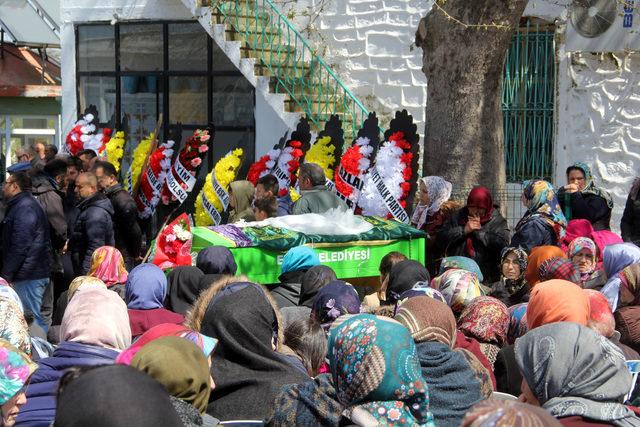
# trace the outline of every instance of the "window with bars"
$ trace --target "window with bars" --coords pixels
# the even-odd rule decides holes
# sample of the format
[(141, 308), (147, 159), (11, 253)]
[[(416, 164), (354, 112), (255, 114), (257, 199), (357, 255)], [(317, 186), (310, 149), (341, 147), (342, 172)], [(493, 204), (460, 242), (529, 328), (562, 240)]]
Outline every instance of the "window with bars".
[(520, 182), (527, 179), (538, 178), (550, 179), (553, 171), (553, 151), (555, 83), (554, 27), (528, 21), (514, 34), (504, 67), (502, 103), (507, 182)]

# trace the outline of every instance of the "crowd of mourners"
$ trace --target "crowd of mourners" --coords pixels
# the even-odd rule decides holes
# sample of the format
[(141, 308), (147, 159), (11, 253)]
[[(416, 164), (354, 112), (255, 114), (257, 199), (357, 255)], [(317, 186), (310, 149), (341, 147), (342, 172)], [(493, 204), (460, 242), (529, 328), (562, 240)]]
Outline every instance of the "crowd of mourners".
[[(622, 238), (610, 230), (612, 198), (597, 186), (586, 163), (577, 163), (567, 168), (567, 183), (558, 188), (543, 180), (526, 181), (521, 198), (527, 212), (511, 231), (487, 187), (473, 187), (464, 205), (451, 200), (452, 185), (439, 176), (421, 177), (411, 220), (413, 226), (426, 232), (424, 264), (396, 252), (387, 253), (379, 263), (379, 285), (374, 292), (339, 279), (310, 246), (293, 247), (283, 256), (278, 284), (259, 284), (238, 273), (233, 254), (226, 247), (212, 246), (199, 251), (193, 266), (179, 266), (167, 273), (144, 258), (144, 240), (133, 199), (119, 184), (115, 167), (88, 150), (76, 157), (58, 156), (54, 147), (38, 146), (17, 152), (19, 162), (9, 168), (3, 191), (0, 284), (0, 413), (3, 426), (211, 426), (244, 420), (244, 425), (359, 426), (640, 426), (640, 387), (635, 388), (640, 354), (640, 180), (632, 186), (621, 224)], [(320, 213), (345, 205), (325, 184), (326, 178), (318, 164), (302, 164), (299, 176), (300, 200), (278, 197), (278, 180), (270, 174), (261, 178), (255, 188), (248, 180), (231, 183), (229, 222), (258, 220), (291, 214)]]

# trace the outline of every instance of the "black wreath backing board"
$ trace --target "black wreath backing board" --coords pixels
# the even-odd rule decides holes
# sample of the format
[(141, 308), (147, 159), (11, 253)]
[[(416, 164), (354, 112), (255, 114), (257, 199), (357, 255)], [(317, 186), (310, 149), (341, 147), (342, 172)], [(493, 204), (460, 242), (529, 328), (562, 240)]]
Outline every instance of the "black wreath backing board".
[(419, 136), (417, 132), (417, 125), (413, 122), (413, 118), (405, 109), (400, 111), (396, 111), (394, 119), (391, 120), (389, 127), (384, 134), (385, 142), (394, 133), (399, 131), (403, 132), (405, 140), (409, 143), (411, 147), (409, 151), (413, 154), (411, 165), (412, 175), (410, 182), (410, 189), (406, 201), (406, 206), (410, 209), (413, 203), (417, 186), (419, 154)]
[(330, 145), (334, 145), (334, 152), (335, 164), (331, 167), (334, 169), (338, 166), (343, 153), (344, 145), (344, 133), (341, 121), (338, 115), (331, 115), (328, 121), (325, 122), (324, 129), (318, 133), (316, 141), (327, 136), (331, 138)]
[(377, 117), (375, 112), (370, 112), (367, 119), (364, 122), (361, 128), (359, 129), (357, 134), (352, 143), (352, 146), (355, 145), (357, 139), (363, 137), (369, 138), (369, 145), (373, 150), (369, 157), (372, 165), (376, 155), (380, 144), (380, 136), (379, 121)]

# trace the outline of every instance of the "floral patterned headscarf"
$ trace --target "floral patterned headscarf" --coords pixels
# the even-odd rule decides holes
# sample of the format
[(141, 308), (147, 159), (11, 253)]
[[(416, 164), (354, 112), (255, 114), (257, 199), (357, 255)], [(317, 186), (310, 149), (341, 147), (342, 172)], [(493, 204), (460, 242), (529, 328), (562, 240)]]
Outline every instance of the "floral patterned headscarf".
[(410, 221), (420, 230), (427, 221), (427, 217), (437, 212), (441, 207), (443, 203), (449, 200), (452, 190), (452, 184), (449, 182), (438, 176), (425, 176), (420, 179), (419, 183), (421, 182), (425, 185), (429, 199), (429, 204), (427, 205), (418, 204)]
[(433, 279), (431, 286), (442, 294), (454, 313), (458, 314), (474, 299), (482, 294), (477, 276), (469, 271), (458, 269), (452, 269), (446, 271), (441, 275)]
[(508, 308), (510, 319), (507, 334), (507, 342), (509, 345), (513, 345), (516, 339), (524, 335), (529, 330), (526, 315), (527, 307), (528, 303), (522, 303), (515, 305)]
[[(414, 341), (407, 329), (396, 321), (367, 314), (346, 317), (332, 327), (329, 336), (329, 357), (332, 376), (338, 399), (346, 407), (352, 422), (363, 425), (404, 425), (435, 426), (429, 407), (427, 384), (423, 377)], [(369, 421), (363, 424), (356, 420)]]
[(27, 355), (31, 355), (31, 343), (28, 326), (25, 320), (21, 307), (17, 305), (15, 301), (0, 296), (0, 338), (9, 342), (14, 346)]
[(30, 377), (37, 368), (37, 364), (33, 363), (26, 354), (19, 350), (9, 342), (0, 338), (0, 405), (3, 405), (16, 395), (25, 385)]
[(127, 280), (128, 276), (125, 266), (123, 257), (120, 251), (114, 247), (108, 246), (102, 246), (95, 250), (92, 255), (91, 261), (91, 265), (88, 276), (92, 276), (101, 280), (109, 287), (119, 284), (125, 284)]
[(480, 342), (494, 344), (501, 347), (506, 341), (509, 322), (509, 313), (505, 304), (495, 298), (487, 296), (482, 296), (474, 299), (462, 312), (458, 323), (459, 330), (469, 337), (475, 338)]
[(515, 228), (515, 232), (530, 219), (536, 217), (542, 217), (553, 229), (559, 242), (565, 234), (567, 221), (562, 211), (553, 187), (549, 182), (542, 180), (531, 180), (524, 183), (523, 196), (527, 211), (523, 217), (518, 223)]
[(592, 255), (594, 260), (592, 270), (581, 274), (581, 277), (584, 281), (596, 268), (597, 252), (597, 248), (595, 243), (592, 239), (585, 237), (579, 237), (573, 240), (572, 240), (568, 247), (567, 255), (570, 260), (583, 249), (587, 249)]

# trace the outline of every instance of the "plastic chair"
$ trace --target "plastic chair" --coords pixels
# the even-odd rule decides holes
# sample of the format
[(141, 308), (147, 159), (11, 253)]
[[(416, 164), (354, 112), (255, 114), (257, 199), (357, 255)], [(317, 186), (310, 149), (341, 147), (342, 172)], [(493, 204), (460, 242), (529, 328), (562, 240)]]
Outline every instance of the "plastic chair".
[(230, 421), (224, 421), (220, 422), (220, 425), (235, 427), (255, 427), (264, 426), (264, 422), (260, 420), (232, 420)]
[(492, 394), (492, 398), (502, 400), (513, 400), (517, 401), (518, 399), (517, 397), (507, 393), (499, 392), (495, 392), (495, 390)]

